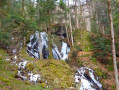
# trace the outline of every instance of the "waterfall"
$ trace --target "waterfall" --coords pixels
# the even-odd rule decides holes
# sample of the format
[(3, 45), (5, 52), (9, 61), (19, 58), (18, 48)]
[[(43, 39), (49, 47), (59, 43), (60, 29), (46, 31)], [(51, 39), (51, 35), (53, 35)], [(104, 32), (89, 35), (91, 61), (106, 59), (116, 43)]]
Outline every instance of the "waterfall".
[(75, 82), (78, 83), (76, 84), (81, 83), (81, 85), (79, 89), (80, 90), (101, 90), (102, 86), (102, 84), (100, 84), (99, 79), (95, 74), (93, 70), (87, 67), (81, 67), (81, 68), (77, 70), (77, 72), (75, 76)]
[(53, 43), (53, 47), (52, 52), (54, 60), (55, 59), (61, 60), (61, 55), (59, 51), (57, 46)]
[(58, 49), (58, 48), (54, 43), (52, 51), (53, 55), (53, 58), (56, 59), (60, 60), (64, 60), (68, 59), (68, 53), (70, 52), (70, 48), (67, 44), (67, 43), (62, 41), (61, 53)]
[(26, 70), (26, 66), (28, 62), (29, 61), (23, 61), (21, 62), (20, 62), (18, 66), (19, 68), (18, 73), (18, 77), (22, 79), (23, 80), (27, 80), (31, 82), (36, 83), (39, 79), (40, 81), (41, 76), (39, 74), (35, 74), (31, 72), (33, 71), (29, 72), (24, 71)]
[[(36, 30), (35, 35), (31, 35), (30, 39), (30, 43), (27, 44), (27, 53), (31, 56), (38, 59), (40, 58), (40, 52), (39, 48), (40, 50), (39, 45), (39, 32), (37, 31)], [(41, 41), (42, 51), (42, 55), (44, 59), (47, 59), (49, 55), (48, 44), (47, 46), (48, 42), (48, 37), (46, 32), (42, 32), (40, 33)]]
[[(40, 54), (39, 50), (40, 52), (39, 47), (39, 32), (37, 31), (36, 30), (35, 35), (31, 35), (30, 39), (30, 43), (27, 44), (27, 53), (31, 56), (38, 59), (40, 58)], [(53, 47), (52, 50), (53, 58), (56, 59), (60, 60), (64, 60), (68, 59), (68, 53), (70, 52), (70, 48), (67, 44), (67, 43), (62, 41), (62, 46), (60, 47), (61, 51), (60, 52), (58, 48), (55, 43), (56, 42), (52, 43)], [(47, 59), (49, 55), (48, 44), (48, 36), (46, 32), (40, 32), (41, 41), (42, 51), (42, 55), (44, 59)]]

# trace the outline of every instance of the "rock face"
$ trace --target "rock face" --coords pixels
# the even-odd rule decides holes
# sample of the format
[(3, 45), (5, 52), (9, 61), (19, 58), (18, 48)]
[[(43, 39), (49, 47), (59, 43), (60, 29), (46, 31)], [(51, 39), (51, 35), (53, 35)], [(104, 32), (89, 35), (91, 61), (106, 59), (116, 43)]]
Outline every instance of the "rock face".
[(93, 70), (89, 68), (85, 67), (82, 67), (76, 71), (79, 73), (76, 73), (75, 78), (75, 82), (78, 83), (76, 84), (81, 83), (81, 85), (79, 89), (80, 90), (102, 90), (102, 84), (100, 84), (99, 79), (95, 74)]
[[(38, 59), (40, 58), (40, 54), (39, 45), (39, 33), (40, 32), (36, 31), (35, 35), (31, 35), (30, 39), (30, 43), (27, 44), (27, 53), (31, 56)], [(42, 32), (40, 33), (41, 41), (42, 51), (42, 55), (44, 59), (47, 59), (49, 55), (48, 44), (47, 46), (48, 42), (48, 37), (46, 32)]]

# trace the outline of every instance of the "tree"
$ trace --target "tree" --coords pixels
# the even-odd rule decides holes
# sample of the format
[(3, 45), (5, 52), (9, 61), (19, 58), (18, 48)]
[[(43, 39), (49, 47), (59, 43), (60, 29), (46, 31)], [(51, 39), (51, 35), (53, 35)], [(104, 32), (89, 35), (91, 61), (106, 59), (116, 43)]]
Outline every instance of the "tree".
[[(39, 47), (40, 57), (41, 61), (43, 59), (42, 56), (42, 51), (41, 40), (41, 36), (39, 32)], [(40, 9), (39, 0), (37, 0), (37, 4), (38, 12), (38, 20), (40, 20), (40, 14), (39, 7)], [(38, 24), (39, 26), (41, 25), (39, 24)]]
[(75, 0), (75, 19), (76, 29), (79, 29), (79, 25), (78, 18), (78, 13), (77, 15), (78, 11), (77, 13), (77, 7), (78, 7), (76, 3), (77, 3), (77, 0)]
[(22, 17), (24, 17), (24, 0), (22, 0)]
[(116, 56), (115, 43), (114, 34), (113, 21), (111, 9), (111, 4), (110, 0), (107, 0), (108, 6), (109, 17), (110, 23), (110, 30), (111, 34), (112, 46), (112, 52), (113, 58), (114, 70), (115, 76), (116, 86), (116, 90), (119, 90), (119, 86), (118, 75), (117, 64), (116, 60)]
[[(71, 37), (71, 44), (73, 47), (73, 40), (72, 27), (71, 17), (70, 10), (68, 14), (69, 21), (69, 25)], [(70, 8), (69, 4), (69, 0), (68, 1), (68, 8)]]

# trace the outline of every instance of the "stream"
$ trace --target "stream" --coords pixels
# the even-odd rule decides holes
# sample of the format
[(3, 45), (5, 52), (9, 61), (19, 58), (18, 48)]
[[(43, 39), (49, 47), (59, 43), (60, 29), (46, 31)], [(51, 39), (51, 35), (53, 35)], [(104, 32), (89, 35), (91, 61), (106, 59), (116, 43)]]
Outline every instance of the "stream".
[[(75, 74), (74, 79), (75, 77), (75, 81), (77, 88), (80, 84), (80, 86), (79, 90), (101, 90), (102, 86), (102, 85), (99, 80), (99, 79), (96, 75), (93, 70), (87, 67), (80, 67)], [(31, 82), (35, 83), (39, 80), (41, 79), (41, 75), (39, 74), (34, 74), (32, 71), (25, 73), (26, 71), (26, 66), (28, 62), (29, 61), (22, 60), (24, 61), (21, 61), (18, 65), (19, 69), (18, 70), (18, 76), (23, 80), (27, 80)], [(36, 33), (30, 37), (30, 41), (27, 45), (27, 49), (26, 50), (27, 52), (31, 57), (39, 59), (40, 58), (39, 41), (39, 33), (37, 30)], [(64, 61), (68, 59), (68, 55), (70, 52), (70, 48), (66, 42), (62, 41), (62, 45), (61, 46), (59, 51), (59, 49), (55, 43), (55, 41), (52, 45), (52, 55), (54, 59), (60, 60), (64, 60)], [(42, 55), (44, 59), (47, 59), (49, 56), (48, 40), (48, 36), (46, 32), (41, 32), (40, 35), (41, 39), (42, 51)], [(14, 49), (13, 53), (15, 51)], [(17, 56), (14, 57), (17, 58)]]

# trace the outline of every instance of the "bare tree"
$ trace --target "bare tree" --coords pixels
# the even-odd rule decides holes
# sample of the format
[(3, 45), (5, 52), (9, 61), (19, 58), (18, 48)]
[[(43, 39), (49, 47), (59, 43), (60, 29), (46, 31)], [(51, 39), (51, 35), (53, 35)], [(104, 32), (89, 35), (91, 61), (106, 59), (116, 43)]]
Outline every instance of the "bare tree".
[[(42, 51), (41, 40), (41, 36), (39, 32), (39, 47), (40, 57), (41, 61), (43, 59), (42, 56)], [(37, 4), (38, 12), (37, 10), (38, 14), (38, 21), (40, 19), (40, 15), (39, 8), (39, 0), (37, 0)], [(39, 25), (40, 27), (40, 24)]]
[[(24, 0), (22, 0), (22, 16), (24, 19), (24, 8), (25, 4), (24, 6)], [(24, 35), (23, 39), (24, 47), (26, 44), (26, 39)], [(25, 30), (24, 31), (25, 33)]]
[(77, 1), (78, 0), (75, 0), (75, 17), (76, 29), (80, 28), (79, 27), (78, 16), (77, 7), (77, 3), (76, 5)]
[[(71, 37), (71, 43), (73, 47), (73, 39), (72, 30), (72, 26), (71, 17), (70, 10), (68, 15), (69, 19), (69, 24)], [(69, 0), (68, 1), (68, 8), (70, 8), (69, 4)]]
[(108, 6), (109, 17), (110, 23), (110, 30), (111, 34), (112, 46), (112, 52), (113, 58), (114, 70), (115, 76), (116, 86), (116, 90), (119, 90), (119, 86), (118, 77), (118, 72), (117, 67), (116, 56), (115, 43), (114, 34), (113, 21), (111, 9), (111, 4), (110, 0), (107, 0)]

